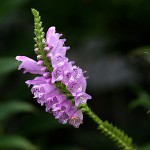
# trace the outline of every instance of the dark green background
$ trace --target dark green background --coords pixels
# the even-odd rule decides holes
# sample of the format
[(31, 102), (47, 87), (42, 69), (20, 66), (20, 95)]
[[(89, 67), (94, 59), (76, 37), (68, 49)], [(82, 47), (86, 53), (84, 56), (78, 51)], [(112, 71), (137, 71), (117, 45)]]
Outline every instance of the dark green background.
[(125, 131), (129, 136), (133, 137), (134, 141), (140, 150), (150, 150), (150, 114), (146, 114), (150, 107), (150, 98), (149, 94), (150, 88), (150, 55), (147, 53), (150, 52), (150, 0), (5, 0), (0, 2), (0, 149), (3, 150), (7, 149), (12, 150), (16, 149), (21, 150), (100, 150), (116, 150), (114, 144), (112, 143), (98, 131), (96, 130), (97, 126), (84, 114), (84, 122), (79, 129), (74, 129), (72, 126), (59, 124), (52, 116), (44, 111), (44, 107), (39, 106), (31, 93), (29, 88), (23, 83), (28, 79), (34, 78), (29, 74), (22, 75), (22, 71), (17, 71), (18, 64), (15, 60), (15, 56), (20, 55), (25, 55), (32, 58), (36, 58), (34, 51), (33, 17), (31, 13), (31, 8), (37, 9), (42, 17), (45, 33), (50, 26), (56, 26), (57, 32), (63, 33), (63, 38), (67, 38), (66, 45), (71, 47), (67, 54), (70, 60), (75, 60), (78, 66), (87, 71), (86, 76), (89, 76), (88, 82), (87, 91), (93, 98), (87, 102), (95, 113), (99, 115), (102, 120), (107, 120)]

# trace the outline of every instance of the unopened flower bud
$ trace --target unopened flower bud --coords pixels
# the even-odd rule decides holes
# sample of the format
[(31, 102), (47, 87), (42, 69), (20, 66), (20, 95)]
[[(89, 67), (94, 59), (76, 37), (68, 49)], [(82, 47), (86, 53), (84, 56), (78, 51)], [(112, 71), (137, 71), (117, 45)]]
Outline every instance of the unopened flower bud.
[(50, 54), (52, 53), (49, 53), (45, 56), (50, 59), (52, 55)]
[(38, 53), (39, 49), (37, 48), (34, 49), (35, 53)]
[(41, 55), (37, 55), (37, 60), (39, 60), (43, 57)]
[(41, 66), (42, 64), (43, 66), (43, 61), (41, 60), (40, 59), (37, 63), (37, 65)]
[(48, 78), (50, 74), (48, 73), (50, 72), (45, 72), (43, 75), (44, 78)]
[(44, 49), (45, 51), (49, 51), (51, 49), (49, 47), (45, 47)]

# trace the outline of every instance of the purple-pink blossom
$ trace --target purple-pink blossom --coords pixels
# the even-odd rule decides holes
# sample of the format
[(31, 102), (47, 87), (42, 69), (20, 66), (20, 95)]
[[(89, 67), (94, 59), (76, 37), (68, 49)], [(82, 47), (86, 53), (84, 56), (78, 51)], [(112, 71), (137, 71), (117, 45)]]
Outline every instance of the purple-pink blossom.
[(38, 65), (37, 62), (32, 59), (25, 56), (18, 56), (17, 55), (16, 60), (21, 61), (22, 61), (22, 62), (18, 69), (21, 70), (19, 69), (24, 69), (24, 72), (22, 73), (27, 73), (28, 72), (32, 74), (42, 74), (41, 69), (40, 71), (41, 67), (41, 66)]
[[(79, 106), (87, 102), (88, 99), (91, 99), (91, 96), (86, 93), (86, 79), (82, 70), (82, 69), (74, 65), (74, 62), (70, 61), (66, 56), (66, 53), (69, 47), (64, 46), (65, 39), (59, 39), (63, 35), (55, 32), (55, 27), (50, 27), (47, 32), (46, 37), (45, 47), (43, 50), (47, 60), (51, 63), (52, 68), (52, 72), (49, 72), (47, 66), (43, 64), (45, 60), (44, 60), (38, 48), (35, 48), (36, 53), (38, 53), (37, 57), (38, 61), (35, 61), (25, 56), (17, 56), (16, 59), (22, 62), (18, 69), (24, 69), (24, 73), (28, 72), (32, 74), (38, 74), (33, 80), (26, 81), (26, 85), (31, 86), (31, 91), (34, 96), (39, 104), (44, 105), (46, 112), (52, 113), (56, 119), (58, 119), (61, 124), (66, 124), (67, 122), (77, 128), (83, 121), (83, 116), (82, 112), (79, 108)], [(67, 89), (73, 99), (69, 99), (65, 93), (61, 92), (62, 90), (57, 87), (56, 84), (59, 83), (64, 85)]]

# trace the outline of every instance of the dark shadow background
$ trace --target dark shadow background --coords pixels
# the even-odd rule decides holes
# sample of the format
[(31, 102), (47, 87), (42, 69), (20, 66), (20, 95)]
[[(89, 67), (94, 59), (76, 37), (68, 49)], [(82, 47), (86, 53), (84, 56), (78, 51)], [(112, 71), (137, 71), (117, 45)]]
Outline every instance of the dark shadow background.
[(75, 60), (77, 65), (86, 70), (89, 77), (87, 91), (94, 98), (87, 102), (95, 113), (99, 115), (102, 120), (107, 120), (125, 131), (129, 136), (133, 137), (135, 143), (142, 150), (150, 150), (150, 114), (147, 114), (148, 109), (150, 109), (150, 98), (149, 94), (150, 88), (150, 55), (144, 52), (150, 52), (150, 0), (63, 0), (5, 0), (0, 2), (0, 149), (6, 149), (11, 150), (15, 149), (24, 150), (106, 150), (116, 150), (114, 144), (112, 143), (98, 131), (96, 130), (97, 126), (85, 114), (84, 119), (84, 123), (79, 129), (75, 129), (71, 126), (59, 124), (52, 116), (44, 111), (44, 107), (39, 106), (33, 98), (29, 88), (23, 83), (28, 79), (33, 79), (30, 74), (23, 75), (21, 71), (17, 71), (18, 64), (15, 60), (15, 56), (20, 55), (25, 55), (32, 58), (35, 58), (34, 50), (33, 17), (31, 13), (31, 7), (39, 10), (42, 17), (45, 33), (50, 26), (56, 26), (57, 32), (63, 33), (63, 37), (67, 39), (66, 44), (71, 47), (67, 54), (70, 60)]

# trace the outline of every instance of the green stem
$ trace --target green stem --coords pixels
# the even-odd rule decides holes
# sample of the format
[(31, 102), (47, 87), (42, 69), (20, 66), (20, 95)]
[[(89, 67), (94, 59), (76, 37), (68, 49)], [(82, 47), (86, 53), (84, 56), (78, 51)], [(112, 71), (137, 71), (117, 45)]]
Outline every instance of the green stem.
[(98, 129), (101, 130), (102, 133), (108, 137), (113, 141), (115, 142), (117, 146), (123, 150), (138, 150), (133, 146), (132, 142), (132, 139), (125, 134), (124, 133), (124, 132), (119, 129), (106, 121), (104, 122), (89, 108), (87, 104), (81, 106), (82, 111), (86, 113), (89, 117), (93, 119), (94, 122), (98, 124)]

